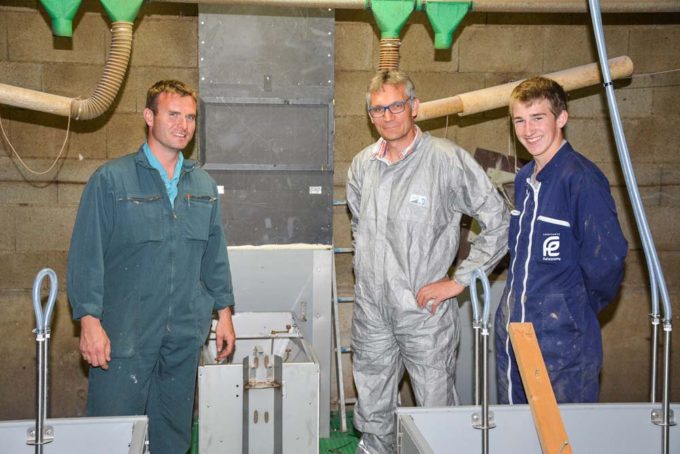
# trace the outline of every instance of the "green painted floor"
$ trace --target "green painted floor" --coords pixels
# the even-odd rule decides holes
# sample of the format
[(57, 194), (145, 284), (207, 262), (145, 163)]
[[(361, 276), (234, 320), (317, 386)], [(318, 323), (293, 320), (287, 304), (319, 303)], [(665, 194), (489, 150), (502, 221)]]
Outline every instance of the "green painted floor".
[(332, 412), (331, 417), (330, 438), (323, 438), (319, 440), (319, 454), (354, 454), (360, 437), (359, 432), (355, 431), (352, 424), (352, 412), (347, 412), (346, 416), (348, 431), (344, 433), (340, 431), (340, 418), (338, 412)]
[[(331, 412), (331, 417), (330, 438), (323, 438), (319, 440), (319, 454), (354, 454), (361, 435), (354, 430), (352, 422), (352, 413), (350, 410), (346, 415), (348, 432), (344, 433), (340, 431), (340, 418), (338, 412)], [(194, 421), (192, 436), (192, 443), (190, 451), (186, 454), (198, 454), (198, 422)]]

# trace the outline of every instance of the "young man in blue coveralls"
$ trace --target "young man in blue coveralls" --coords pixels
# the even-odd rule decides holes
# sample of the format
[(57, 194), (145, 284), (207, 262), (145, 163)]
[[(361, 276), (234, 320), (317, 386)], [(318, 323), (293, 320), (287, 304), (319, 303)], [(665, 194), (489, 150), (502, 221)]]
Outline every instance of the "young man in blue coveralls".
[(182, 151), (192, 139), (196, 126), (197, 99), (195, 92), (178, 80), (157, 81), (149, 90), (143, 115), (148, 129), (147, 140), (137, 152), (106, 163), (93, 174), (84, 190), (73, 233), (68, 262), (68, 293), (74, 316), (81, 323), (80, 352), (89, 365), (88, 416), (149, 415), (150, 452), (161, 454), (185, 454), (190, 446), (193, 403), (199, 353), (209, 331), (213, 309), (218, 313), (217, 334), (218, 360), (226, 358), (234, 349), (235, 335), (231, 317), (234, 301), (225, 239), (221, 223), (219, 196), (213, 179), (192, 160), (184, 160)]
[(593, 163), (573, 149), (564, 138), (563, 129), (568, 119), (565, 91), (559, 84), (547, 78), (537, 77), (522, 82), (511, 94), (510, 111), (517, 138), (534, 159), (520, 170), (515, 179), (515, 208), (511, 213), (509, 238), (510, 264), (506, 288), (497, 313), (495, 327), (499, 403), (528, 403), (508, 335), (508, 324), (512, 322), (532, 322), (558, 403), (597, 402), (599, 392), (599, 377), (602, 361), (602, 342), (597, 314), (616, 296), (623, 277), (627, 243), (621, 231), (607, 179)]

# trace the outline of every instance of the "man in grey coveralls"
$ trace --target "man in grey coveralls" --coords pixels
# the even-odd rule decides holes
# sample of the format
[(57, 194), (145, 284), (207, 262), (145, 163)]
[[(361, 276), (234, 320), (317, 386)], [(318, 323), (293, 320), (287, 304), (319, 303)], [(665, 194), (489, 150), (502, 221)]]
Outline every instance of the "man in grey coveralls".
[[(405, 368), (409, 373), (418, 406), (452, 406), (458, 401), (454, 385), (455, 360), (459, 337), (458, 305), (455, 299), (469, 283), (472, 271), (478, 267), (489, 273), (507, 251), (508, 212), (503, 201), (481, 168), (469, 153), (450, 141), (423, 133), (415, 124), (419, 103), (412, 83), (406, 74), (398, 71), (383, 71), (372, 79), (367, 95), (368, 113), (381, 138), (355, 156), (348, 173), (347, 200), (352, 216), (352, 228), (355, 244), (354, 270), (356, 278), (352, 333), (353, 369), (359, 399), (354, 414), (354, 424), (363, 434), (357, 453), (394, 453), (395, 412), (397, 405), (398, 386)], [(465, 214), (477, 220), (481, 228), (468, 257), (459, 264), (452, 278), (446, 275), (458, 251), (461, 217)]]

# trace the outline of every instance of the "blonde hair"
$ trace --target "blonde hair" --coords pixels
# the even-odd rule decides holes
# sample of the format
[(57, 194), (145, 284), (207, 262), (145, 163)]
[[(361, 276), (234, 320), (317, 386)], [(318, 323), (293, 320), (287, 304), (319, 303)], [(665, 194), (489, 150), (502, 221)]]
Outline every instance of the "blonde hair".
[(531, 104), (537, 100), (544, 99), (548, 100), (551, 110), (555, 117), (559, 116), (562, 111), (567, 111), (567, 95), (562, 86), (554, 80), (547, 78), (538, 76), (525, 80), (515, 87), (511, 94), (510, 111), (512, 115), (512, 107), (515, 101), (524, 104)]

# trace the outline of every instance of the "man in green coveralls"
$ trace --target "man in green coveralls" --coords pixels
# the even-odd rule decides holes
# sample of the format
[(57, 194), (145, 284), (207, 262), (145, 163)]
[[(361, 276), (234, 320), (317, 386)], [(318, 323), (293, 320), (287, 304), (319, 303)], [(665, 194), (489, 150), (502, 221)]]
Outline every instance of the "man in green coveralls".
[(184, 159), (182, 151), (192, 139), (196, 128), (197, 97), (194, 91), (178, 80), (157, 81), (149, 90), (143, 116), (148, 128), (147, 141), (134, 153), (106, 163), (93, 174), (84, 189), (73, 233), (68, 262), (68, 293), (74, 316), (81, 324), (80, 351), (89, 366), (88, 416), (149, 415), (150, 452), (166, 454), (186, 453), (191, 441), (191, 423), (197, 367), (201, 347), (208, 335), (213, 311), (217, 312), (217, 334), (218, 360), (226, 358), (234, 350), (235, 334), (231, 318), (234, 301), (225, 238), (221, 222), (219, 195), (214, 180), (192, 160)]

